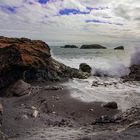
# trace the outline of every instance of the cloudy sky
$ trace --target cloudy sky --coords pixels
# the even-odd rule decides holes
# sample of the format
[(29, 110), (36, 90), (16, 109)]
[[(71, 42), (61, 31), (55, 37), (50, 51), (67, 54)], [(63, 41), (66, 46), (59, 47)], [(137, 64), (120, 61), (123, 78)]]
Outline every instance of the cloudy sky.
[(140, 0), (78, 0), (0, 0), (0, 35), (16, 37), (28, 37), (34, 39), (41, 39), (47, 42), (52, 45), (63, 44), (72, 43), (70, 44), (96, 43), (113, 45), (124, 44), (140, 44)]

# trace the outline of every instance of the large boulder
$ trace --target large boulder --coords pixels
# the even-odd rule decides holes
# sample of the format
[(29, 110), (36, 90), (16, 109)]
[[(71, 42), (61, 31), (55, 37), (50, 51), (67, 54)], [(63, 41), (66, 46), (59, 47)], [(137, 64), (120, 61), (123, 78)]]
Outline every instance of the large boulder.
[(17, 81), (13, 84), (8, 87), (4, 93), (5, 95), (3, 96), (15, 96), (19, 97), (27, 94), (30, 94), (31, 90), (31, 85), (27, 83), (22, 80), (19, 80)]
[(93, 44), (91, 45), (82, 45), (80, 49), (105, 49), (107, 48), (98, 44)]
[(85, 63), (81, 63), (79, 66), (79, 70), (80, 70), (84, 72), (91, 73), (92, 68), (87, 64)]
[(117, 46), (119, 47), (114, 48), (114, 50), (124, 50), (124, 46)]
[(11, 84), (20, 79), (22, 79), (26, 82), (41, 81), (46, 80), (44, 81), (48, 81), (52, 80), (53, 81), (60, 80), (63, 78), (86, 78), (90, 75), (88, 73), (84, 73), (76, 69), (71, 68), (57, 61), (51, 57), (50, 50), (49, 46), (44, 42), (39, 40), (32, 40), (24, 38), (14, 38), (0, 37), (0, 89), (8, 87)]
[(75, 45), (66, 45), (62, 47), (60, 48), (79, 48)]

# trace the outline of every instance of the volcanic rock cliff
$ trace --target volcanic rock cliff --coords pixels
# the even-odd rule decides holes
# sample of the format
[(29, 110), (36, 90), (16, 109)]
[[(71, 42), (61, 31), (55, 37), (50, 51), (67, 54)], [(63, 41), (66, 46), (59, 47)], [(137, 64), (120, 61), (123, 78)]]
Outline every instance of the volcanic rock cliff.
[(68, 67), (52, 58), (49, 47), (45, 42), (38, 40), (32, 40), (25, 38), (12, 38), (2, 37), (1, 35), (0, 40), (0, 89), (4, 88), (8, 86), (19, 79), (23, 79), (23, 80), (28, 82), (39, 81), (44, 81), (42, 80), (49, 81), (53, 81), (60, 80), (63, 78), (86, 78), (90, 75), (86, 73), (84, 73), (76, 69)]

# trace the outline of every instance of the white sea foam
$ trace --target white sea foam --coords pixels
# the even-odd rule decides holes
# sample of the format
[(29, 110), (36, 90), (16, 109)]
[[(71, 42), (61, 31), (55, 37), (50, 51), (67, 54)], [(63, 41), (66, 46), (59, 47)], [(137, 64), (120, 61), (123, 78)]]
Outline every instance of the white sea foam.
[(104, 76), (105, 75), (113, 77), (113, 76), (118, 77), (124, 76), (129, 74), (129, 72), (130, 72), (128, 67), (124, 64), (120, 62), (117, 58), (107, 59), (99, 57), (100, 58), (66, 58), (60, 59), (62, 58), (58, 58), (56, 59), (63, 63), (74, 68), (79, 68), (79, 65), (82, 63), (87, 63), (92, 69), (92, 74), (95, 74), (96, 72), (100, 73), (101, 76)]
[[(88, 79), (82, 80), (76, 79), (72, 80), (67, 83), (64, 84), (70, 89), (71, 95), (72, 97), (82, 101), (85, 102), (109, 102), (114, 101), (118, 103), (119, 109), (123, 110), (123, 111), (139, 104), (140, 104), (140, 83), (135, 83), (137, 82), (131, 83), (124, 83), (118, 78), (108, 78), (91, 77)], [(99, 85), (96, 87), (97, 86), (92, 86), (93, 81), (97, 81)], [(104, 85), (107, 84), (107, 86)]]
[[(60, 54), (55, 56), (57, 60), (67, 65), (75, 68), (79, 68), (80, 63), (86, 63), (91, 66), (92, 70), (92, 74), (94, 74), (97, 72), (103, 77), (97, 77), (93, 76), (88, 79), (84, 80), (75, 79), (70, 81), (64, 84), (69, 88), (70, 88), (71, 95), (72, 97), (85, 102), (92, 102), (96, 101), (101, 102), (107, 102), (114, 101), (118, 103), (119, 109), (125, 110), (132, 107), (137, 105), (140, 104), (140, 83), (133, 82), (131, 83), (125, 83), (121, 82), (120, 77), (124, 76), (129, 74), (130, 70), (129, 71), (129, 66), (135, 64), (140, 64), (140, 49), (136, 47), (135, 51), (130, 50), (125, 53), (125, 51), (120, 51), (116, 52), (108, 50), (104, 51), (99, 51), (90, 50), (94, 52), (92, 52), (85, 50), (84, 51), (79, 49), (69, 53), (66, 49), (66, 53), (64, 49), (62, 54), (61, 52), (58, 53)], [(92, 86), (93, 81), (97, 81), (98, 82), (98, 86)], [(109, 77), (104, 77), (104, 75), (108, 76)], [(79, 52), (74, 52), (77, 51)]]

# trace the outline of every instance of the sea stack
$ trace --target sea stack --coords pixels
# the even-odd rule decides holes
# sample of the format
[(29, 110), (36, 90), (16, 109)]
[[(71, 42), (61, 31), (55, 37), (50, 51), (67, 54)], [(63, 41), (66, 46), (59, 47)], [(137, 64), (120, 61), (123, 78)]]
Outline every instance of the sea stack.
[(62, 46), (61, 48), (79, 48), (75, 45), (64, 45), (66, 46)]
[(124, 50), (124, 46), (117, 46), (119, 47), (114, 48), (114, 50)]
[(91, 45), (82, 45), (80, 49), (105, 49), (107, 48), (98, 44), (93, 44)]

